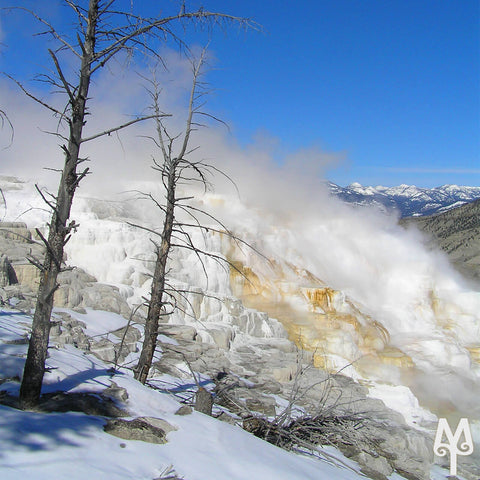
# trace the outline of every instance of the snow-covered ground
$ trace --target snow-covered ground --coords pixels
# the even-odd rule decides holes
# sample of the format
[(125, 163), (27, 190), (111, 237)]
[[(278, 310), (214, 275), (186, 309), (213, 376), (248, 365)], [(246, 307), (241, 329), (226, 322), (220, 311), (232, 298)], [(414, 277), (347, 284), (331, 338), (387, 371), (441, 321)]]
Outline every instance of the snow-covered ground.
[[(40, 413), (21, 411), (0, 405), (0, 479), (9, 480), (28, 478), (39, 480), (66, 479), (70, 480), (101, 479), (121, 479), (152, 480), (158, 478), (171, 467), (179, 477), (188, 480), (254, 480), (296, 480), (315, 479), (354, 480), (362, 477), (354, 463), (346, 459), (336, 449), (325, 449), (323, 460), (285, 451), (263, 441), (237, 427), (196, 412), (186, 416), (174, 415), (181, 405), (174, 397), (146, 387), (134, 380), (130, 371), (122, 370), (112, 377), (108, 371), (110, 367), (98, 359), (68, 344), (65, 348), (51, 349), (47, 364), (49, 371), (45, 377), (43, 393), (56, 391), (75, 392), (99, 392), (110, 386), (112, 381), (127, 389), (129, 397), (124, 406), (133, 417), (147, 416), (165, 419), (178, 429), (168, 434), (168, 444), (158, 445), (135, 440), (123, 440), (103, 432), (104, 419), (79, 413)], [(26, 345), (2, 343), (24, 337), (31, 319), (27, 316), (11, 310), (0, 310), (0, 370), (3, 376), (21, 375)], [(105, 332), (120, 319), (117, 315), (93, 311), (82, 317), (91, 332)], [(18, 395), (19, 383), (12, 381), (2, 384), (0, 389)], [(403, 478), (395, 474), (388, 478), (399, 480)]]

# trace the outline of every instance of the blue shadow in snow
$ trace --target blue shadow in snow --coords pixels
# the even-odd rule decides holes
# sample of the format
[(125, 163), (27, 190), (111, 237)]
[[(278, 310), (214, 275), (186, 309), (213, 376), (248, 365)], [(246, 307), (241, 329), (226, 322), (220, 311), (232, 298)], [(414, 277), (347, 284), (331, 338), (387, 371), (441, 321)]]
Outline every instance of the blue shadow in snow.
[(0, 405), (0, 421), (1, 443), (8, 445), (12, 450), (45, 451), (54, 450), (61, 446), (79, 446), (80, 444), (75, 441), (72, 434), (78, 437), (92, 437), (95, 430), (101, 430), (105, 421), (96, 417), (92, 417), (79, 413), (36, 413), (23, 411)]

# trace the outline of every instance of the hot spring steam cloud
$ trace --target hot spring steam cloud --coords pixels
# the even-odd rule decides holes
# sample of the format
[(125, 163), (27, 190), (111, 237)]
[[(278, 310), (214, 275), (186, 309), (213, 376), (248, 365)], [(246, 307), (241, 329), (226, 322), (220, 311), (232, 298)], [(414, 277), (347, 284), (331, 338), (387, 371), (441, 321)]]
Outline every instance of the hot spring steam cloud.
[[(289, 176), (252, 177), (249, 199), (241, 200), (235, 195), (207, 194), (199, 198), (197, 205), (220, 217), (234, 231), (267, 257), (269, 262), (247, 248), (239, 249), (225, 236), (212, 233), (195, 235), (195, 241), (208, 250), (221, 253), (247, 272), (255, 288), (251, 288), (215, 262), (207, 262), (208, 283), (194, 255), (178, 250), (172, 260), (172, 282), (198, 289), (207, 289), (217, 296), (240, 296), (247, 306), (256, 307), (281, 320), (294, 339), (307, 349), (317, 349), (321, 346), (326, 365), (336, 369), (352, 364), (345, 372), (377, 381), (410, 386), (423, 402), (438, 409), (453, 407), (460, 411), (469, 410), (470, 417), (479, 417), (474, 399), (479, 383), (480, 335), (479, 327), (480, 293), (469, 290), (441, 254), (427, 251), (422, 245), (420, 236), (397, 226), (396, 219), (376, 212), (351, 208), (332, 199), (320, 189), (293, 191)], [(101, 281), (118, 285), (132, 304), (148, 292), (151, 244), (147, 234), (126, 224), (125, 219), (159, 226), (159, 211), (130, 201), (118, 202), (96, 201), (78, 197), (72, 216), (81, 226), (67, 247), (68, 263), (82, 267)], [(15, 188), (3, 181), (8, 204), (7, 219), (18, 219), (26, 205), (42, 206), (31, 184), (17, 184)], [(225, 321), (221, 308), (214, 301), (198, 306), (202, 321)], [(32, 226), (46, 222), (48, 216), (44, 211), (33, 209), (21, 217)], [(172, 321), (185, 323), (190, 320), (176, 316)], [(276, 202), (276, 208), (268, 209), (271, 202)], [(263, 191), (255, 189), (263, 181)]]

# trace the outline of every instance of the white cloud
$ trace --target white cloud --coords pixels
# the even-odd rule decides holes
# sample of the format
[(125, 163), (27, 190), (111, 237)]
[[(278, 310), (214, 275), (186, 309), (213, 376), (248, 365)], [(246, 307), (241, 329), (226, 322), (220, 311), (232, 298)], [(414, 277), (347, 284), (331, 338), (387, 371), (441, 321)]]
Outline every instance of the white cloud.
[[(200, 129), (192, 136), (191, 147), (200, 146), (194, 157), (213, 163), (237, 182), (244, 197), (251, 197), (252, 201), (265, 202), (273, 209), (282, 204), (283, 191), (292, 189), (291, 184), (303, 184), (302, 193), (318, 191), (318, 181), (326, 167), (341, 161), (341, 155), (328, 153), (315, 146), (285, 156), (282, 167), (278, 165), (272, 155), (281, 148), (281, 142), (267, 134), (259, 135), (255, 142), (242, 149), (224, 126), (214, 123), (211, 128)], [(2, 151), (0, 173), (17, 175), (33, 181), (48, 182), (52, 187), (57, 181), (56, 175), (44, 168), (62, 168), (63, 155), (59, 145), (63, 142), (58, 138), (41, 131), (56, 132), (59, 121), (53, 117), (50, 112), (29, 99), (11, 82), (1, 81), (0, 86), (0, 97), (6, 101), (4, 107), (9, 113), (15, 128), (15, 140), (11, 147)], [(119, 133), (110, 135), (83, 145), (81, 155), (91, 160), (88, 165), (93, 173), (81, 183), (81, 188), (99, 195), (109, 192), (127, 190), (134, 181), (152, 180), (151, 155), (156, 154), (154, 144), (143, 137), (153, 133), (152, 124), (140, 123)], [(131, 114), (143, 114), (148, 112), (149, 98), (144, 86), (146, 82), (141, 76), (148, 76), (150, 72), (140, 71), (141, 75), (117, 62), (112, 64), (96, 78), (90, 91), (89, 114), (83, 135), (88, 136), (132, 119)], [(171, 136), (183, 132), (188, 95), (192, 80), (190, 63), (176, 52), (165, 51), (164, 59), (168, 66), (168, 72), (158, 72), (162, 88), (161, 99), (163, 111), (173, 115), (166, 120)], [(220, 191), (233, 188), (219, 176), (217, 187)], [(0, 144), (5, 145), (8, 132), (4, 130), (0, 135)], [(53, 101), (50, 96), (43, 95), (42, 100)], [(261, 194), (262, 190), (268, 191), (268, 195)], [(208, 111), (208, 96), (207, 103), (204, 110)]]

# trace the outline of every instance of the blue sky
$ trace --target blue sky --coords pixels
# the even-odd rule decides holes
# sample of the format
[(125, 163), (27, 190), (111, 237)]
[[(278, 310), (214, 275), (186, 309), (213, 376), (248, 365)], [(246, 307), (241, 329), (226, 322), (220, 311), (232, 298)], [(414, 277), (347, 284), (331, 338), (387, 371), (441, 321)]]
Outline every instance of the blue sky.
[[(327, 171), (327, 177), (342, 186), (355, 181), (371, 185), (394, 185), (405, 183), (430, 187), (448, 183), (480, 186), (480, 2), (476, 0), (299, 0), (295, 1), (253, 0), (204, 0), (205, 8), (252, 18), (264, 27), (264, 32), (239, 32), (236, 28), (215, 32), (210, 48), (216, 58), (215, 69), (209, 73), (208, 79), (217, 92), (209, 100), (209, 109), (229, 123), (234, 139), (245, 147), (261, 138), (270, 143), (278, 162), (300, 150), (316, 147), (335, 153), (342, 159)], [(12, 31), (20, 26), (4, 18), (2, 24), (5, 45), (0, 60), (0, 71), (12, 67), (27, 77), (38, 67), (37, 54), (21, 55), (26, 39), (21, 38), (12, 46)], [(189, 32), (191, 42), (204, 42), (205, 34)], [(38, 6), (38, 2), (15, 2)], [(61, 9), (52, 13), (61, 17)]]

